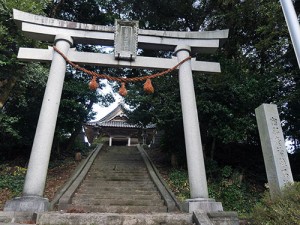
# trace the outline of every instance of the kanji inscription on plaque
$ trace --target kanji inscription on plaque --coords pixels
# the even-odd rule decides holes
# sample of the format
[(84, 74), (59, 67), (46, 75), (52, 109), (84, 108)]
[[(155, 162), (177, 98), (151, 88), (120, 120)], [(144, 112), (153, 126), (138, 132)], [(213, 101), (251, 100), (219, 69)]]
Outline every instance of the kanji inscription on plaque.
[(115, 58), (121, 60), (127, 60), (131, 61), (135, 60), (137, 54), (138, 32), (138, 21), (128, 21), (116, 20), (115, 23), (115, 37), (114, 41), (115, 53)]

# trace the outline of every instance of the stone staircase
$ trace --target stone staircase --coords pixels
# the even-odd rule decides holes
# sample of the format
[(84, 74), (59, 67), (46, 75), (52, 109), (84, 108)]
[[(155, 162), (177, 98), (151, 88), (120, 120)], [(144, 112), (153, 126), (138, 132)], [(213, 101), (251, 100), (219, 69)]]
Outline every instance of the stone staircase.
[(77, 190), (72, 199), (72, 203), (68, 205), (66, 211), (73, 212), (89, 212), (112, 213), (142, 213), (167, 212), (167, 207), (165, 206), (160, 194), (150, 177), (140, 153), (136, 147), (118, 146), (106, 147), (100, 151), (83, 182)]
[(123, 146), (109, 147), (104, 147), (99, 145), (88, 157), (66, 184), (52, 202), (52, 207), (58, 203), (58, 211), (41, 212), (37, 213), (27, 212), (0, 212), (0, 224), (20, 224), (59, 225), (90, 225), (94, 224), (109, 225), (191, 225), (195, 224), (200, 225), (238, 225), (239, 223), (236, 212), (215, 212), (205, 213), (200, 210), (192, 213), (184, 213), (178, 210), (179, 205), (166, 188), (164, 182), (157, 176), (157, 172), (141, 147), (127, 147)]

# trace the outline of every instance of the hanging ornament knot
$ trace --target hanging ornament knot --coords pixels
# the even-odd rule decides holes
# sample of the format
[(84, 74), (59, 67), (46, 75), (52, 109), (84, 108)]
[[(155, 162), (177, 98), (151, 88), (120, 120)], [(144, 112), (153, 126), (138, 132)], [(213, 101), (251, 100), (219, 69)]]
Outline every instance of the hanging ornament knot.
[(89, 86), (90, 90), (96, 90), (99, 86), (96, 80), (96, 76), (93, 76), (92, 80), (90, 81)]
[(144, 91), (148, 94), (153, 94), (154, 92), (154, 88), (152, 84), (151, 79), (148, 78), (144, 84)]
[(127, 91), (125, 85), (124, 81), (123, 83), (122, 81), (121, 86), (119, 90), (119, 94), (124, 97), (127, 95)]

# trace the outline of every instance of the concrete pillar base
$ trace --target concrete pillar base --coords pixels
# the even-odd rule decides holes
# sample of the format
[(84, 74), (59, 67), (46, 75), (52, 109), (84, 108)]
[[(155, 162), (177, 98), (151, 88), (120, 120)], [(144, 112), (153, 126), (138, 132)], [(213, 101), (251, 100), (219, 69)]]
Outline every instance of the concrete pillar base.
[(24, 196), (22, 197), (17, 197), (13, 199), (6, 202), (4, 209), (4, 211), (27, 212), (43, 212), (48, 211), (49, 207), (49, 200), (46, 198), (45, 198), (38, 196)]
[(184, 203), (183, 204), (183, 210), (186, 212), (190, 213), (201, 210), (202, 211), (206, 213), (211, 212), (216, 212), (223, 211), (223, 207), (221, 202), (215, 202), (215, 200), (214, 199), (206, 198), (196, 198), (194, 199), (186, 199)]

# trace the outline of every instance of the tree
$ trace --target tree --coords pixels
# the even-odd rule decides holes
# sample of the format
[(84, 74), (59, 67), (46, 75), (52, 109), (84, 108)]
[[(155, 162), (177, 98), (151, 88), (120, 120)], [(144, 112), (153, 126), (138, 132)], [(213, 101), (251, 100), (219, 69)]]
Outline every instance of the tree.
[[(63, 92), (61, 102), (56, 130), (54, 141), (55, 148), (58, 153), (62, 150), (68, 153), (72, 148), (76, 138), (82, 130), (82, 124), (94, 118), (95, 113), (92, 112), (92, 108), (93, 104), (98, 104), (107, 105), (114, 101), (112, 94), (102, 94), (101, 90), (104, 86), (104, 84), (100, 82), (100, 92), (95, 92), (88, 90), (87, 84), (90, 80), (90, 77), (83, 73), (72, 68), (68, 68)], [(56, 1), (49, 4), (45, 11), (48, 15), (48, 16), (69, 21), (82, 22), (80, 23), (107, 24), (110, 20), (110, 15), (102, 12), (96, 2), (97, 1), (73, 1), (64, 0), (60, 1)], [(97, 52), (102, 51), (96, 46), (79, 44), (75, 46), (78, 51), (90, 51)], [(101, 69), (94, 67), (85, 67), (93, 71), (101, 72)]]
[(16, 59), (17, 53), (20, 46), (36, 46), (39, 44), (36, 42), (28, 39), (23, 36), (20, 31), (17, 27), (12, 18), (12, 9), (15, 8), (38, 14), (43, 14), (43, 8), (47, 1), (24, 1), (0, 0), (0, 37), (1, 41), (0, 46), (0, 109), (4, 106), (6, 102), (18, 79), (22, 77), (25, 65)]
[[(25, 38), (17, 27), (12, 18), (12, 9), (15, 8), (29, 12), (42, 14), (42, 10), (47, 1), (22, 1), (2, 0), (0, 3), (0, 59), (0, 129), (1, 149), (5, 156), (10, 155), (10, 151), (4, 152), (4, 150), (13, 149), (19, 144), (22, 146), (22, 144), (27, 145), (28, 139), (23, 139), (23, 134), (29, 134), (31, 130), (25, 132), (24, 129), (28, 124), (28, 122), (35, 117), (35, 113), (23, 110), (30, 105), (34, 108), (35, 107), (34, 103), (39, 101), (38, 99), (32, 102), (35, 96), (31, 96), (32, 93), (36, 93), (40, 91), (40, 88), (44, 89), (45, 75), (46, 71), (42, 66), (35, 64), (30, 64), (21, 62), (16, 58), (19, 46), (25, 46), (32, 47), (41, 45), (39, 43)], [(29, 98), (24, 97), (25, 93), (29, 94)], [(28, 120), (26, 123), (24, 119), (26, 116)], [(28, 128), (30, 129), (31, 123), (30, 124)]]
[[(2, 32), (0, 49), (3, 53), (1, 60), (1, 81), (0, 85), (4, 85), (0, 96), (4, 106), (1, 111), (0, 137), (2, 154), (6, 158), (15, 157), (21, 154), (28, 155), (32, 144), (48, 74), (49, 63), (46, 65), (38, 63), (24, 63), (16, 59), (17, 52), (19, 47), (38, 47), (44, 44), (25, 38), (12, 20), (12, 8), (17, 8), (21, 10), (38, 14), (43, 14), (42, 10), (47, 6), (45, 1), (2, 1), (0, 5), (4, 8), (1, 12), (2, 19)], [(81, 130), (82, 123), (87, 121), (93, 118), (92, 105), (96, 103), (108, 104), (114, 100), (110, 94), (105, 95), (100, 92), (96, 92), (88, 90), (88, 83), (90, 78), (85, 76), (81, 73), (69, 67), (64, 86), (64, 91), (61, 101), (53, 148), (57, 150), (53, 152), (55, 153), (62, 149), (65, 153), (71, 149), (77, 135)], [(78, 46), (78, 48), (92, 48), (89, 46)]]

